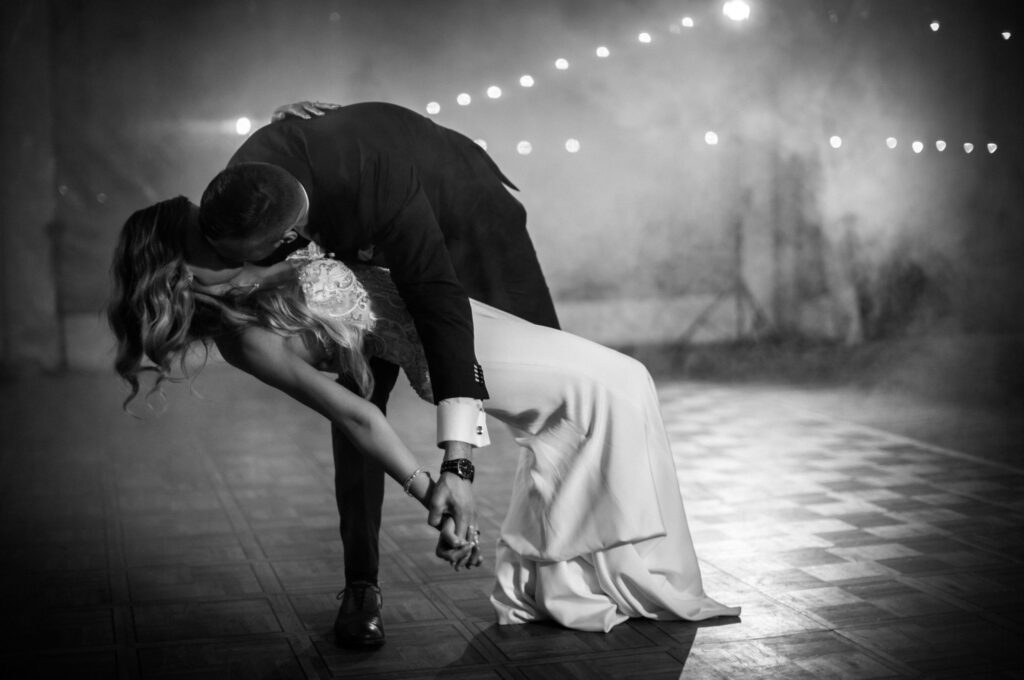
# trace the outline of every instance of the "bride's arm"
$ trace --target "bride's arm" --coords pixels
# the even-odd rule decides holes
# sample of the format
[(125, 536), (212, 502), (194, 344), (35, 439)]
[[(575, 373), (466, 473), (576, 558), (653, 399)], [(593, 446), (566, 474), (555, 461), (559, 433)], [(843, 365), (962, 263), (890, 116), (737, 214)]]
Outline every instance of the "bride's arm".
[[(217, 346), (228, 362), (285, 393), (324, 416), (344, 431), (361, 452), (379, 462), (386, 473), (402, 485), (420, 467), (418, 462), (391, 427), (380, 410), (371, 403), (346, 389), (315, 368), (309, 361), (315, 362), (317, 352), (299, 336), (286, 338), (262, 328), (249, 327), (240, 334), (217, 339)], [(426, 508), (434, 485), (426, 474), (418, 474), (408, 491)]]

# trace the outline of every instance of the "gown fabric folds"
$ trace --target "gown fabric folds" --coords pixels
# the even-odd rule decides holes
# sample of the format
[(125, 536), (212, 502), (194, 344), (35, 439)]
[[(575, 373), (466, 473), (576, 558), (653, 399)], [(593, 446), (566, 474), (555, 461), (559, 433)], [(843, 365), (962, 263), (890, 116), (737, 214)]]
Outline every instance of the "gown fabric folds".
[[(510, 506), (497, 541), (495, 561), (496, 583), (490, 598), (501, 625), (549, 619), (569, 628), (604, 632), (631, 617), (698, 620), (739, 614), (741, 609), (722, 605), (704, 594), (699, 566), (690, 536), (674, 464), (652, 379), (641, 362), (569, 333), (535, 325), (471, 299), (477, 359), (483, 367), (491, 398), (485, 402), (486, 413), (511, 427), (521, 449)], [(399, 364), (420, 396), (431, 401), (428, 371), (415, 328), (385, 270), (326, 259), (314, 244), (295, 255), (302, 293), (311, 311), (327, 323), (363, 329), (367, 353)]]

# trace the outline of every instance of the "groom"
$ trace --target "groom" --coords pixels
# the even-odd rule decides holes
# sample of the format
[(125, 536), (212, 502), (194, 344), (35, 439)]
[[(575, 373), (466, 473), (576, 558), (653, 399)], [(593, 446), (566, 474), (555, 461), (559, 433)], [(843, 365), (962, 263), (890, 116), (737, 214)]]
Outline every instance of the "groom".
[[(276, 261), (308, 238), (339, 259), (370, 261), (387, 267), (413, 319), (425, 350), (438, 417), (437, 443), (445, 452), (428, 522), (438, 527), (444, 511), (454, 515), (460, 538), (474, 524), (472, 448), (488, 442), (480, 401), (488, 397), (482, 368), (476, 363), (469, 296), (535, 323), (558, 328), (556, 313), (525, 224), (526, 211), (505, 187), (515, 189), (489, 156), (471, 140), (403, 107), (382, 103), (364, 103), (335, 108), (310, 118), (286, 117), (259, 130), (244, 143), (203, 194), (200, 219), (205, 237), (223, 257), (239, 262)], [(336, 493), (345, 563), (346, 587), (334, 628), (338, 645), (379, 646), (385, 639), (380, 610), (378, 541), (384, 485), (383, 470), (365, 460), (337, 428), (332, 428)], [(384, 411), (399, 368), (374, 359), (375, 390), (371, 400)], [(232, 363), (245, 370), (245, 354), (225, 345), (222, 350)]]

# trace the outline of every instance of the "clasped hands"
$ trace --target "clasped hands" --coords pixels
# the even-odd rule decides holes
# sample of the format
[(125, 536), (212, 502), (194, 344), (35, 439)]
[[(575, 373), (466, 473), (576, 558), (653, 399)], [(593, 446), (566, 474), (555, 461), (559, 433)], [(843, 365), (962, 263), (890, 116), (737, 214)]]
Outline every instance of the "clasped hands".
[(480, 534), (476, 524), (477, 519), (474, 496), (471, 483), (451, 473), (441, 473), (439, 480), (434, 485), (427, 504), (429, 509), (428, 523), (440, 531), (435, 553), (440, 558), (452, 564), (456, 571), (463, 567), (468, 569), (482, 564), (482, 558), (479, 547)]

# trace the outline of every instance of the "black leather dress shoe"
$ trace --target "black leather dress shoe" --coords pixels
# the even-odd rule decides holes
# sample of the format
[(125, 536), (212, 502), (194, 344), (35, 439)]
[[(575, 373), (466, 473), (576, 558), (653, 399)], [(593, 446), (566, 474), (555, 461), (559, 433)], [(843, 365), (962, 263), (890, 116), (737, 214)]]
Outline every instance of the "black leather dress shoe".
[(334, 625), (335, 641), (338, 646), (359, 648), (378, 647), (385, 643), (385, 634), (381, 615), (382, 597), (380, 589), (376, 584), (368, 582), (353, 582), (339, 595), (342, 600)]

